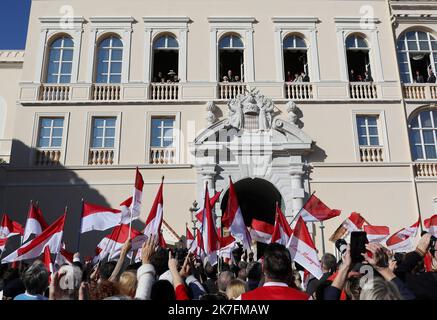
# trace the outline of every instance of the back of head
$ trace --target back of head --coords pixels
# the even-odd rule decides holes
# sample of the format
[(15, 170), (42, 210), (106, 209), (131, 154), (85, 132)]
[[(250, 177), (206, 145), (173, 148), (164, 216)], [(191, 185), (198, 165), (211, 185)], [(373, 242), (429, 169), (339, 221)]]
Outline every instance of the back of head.
[(323, 271), (326, 272), (334, 273), (336, 269), (337, 264), (337, 260), (335, 256), (329, 253), (325, 253), (322, 257), (321, 259), (321, 263)]
[(155, 254), (153, 254), (150, 260), (150, 263), (154, 266), (157, 276), (159, 276), (168, 270), (168, 251), (162, 248), (159, 248)]
[(205, 270), (205, 274), (206, 274), (208, 278), (213, 279), (217, 279), (217, 264), (213, 266), (208, 262), (207, 262), (204, 268)]
[(355, 275), (348, 278), (345, 283), (344, 290), (348, 300), (359, 300), (361, 289), (360, 282), (362, 275)]
[(152, 285), (151, 292), (151, 300), (156, 301), (172, 301), (176, 300), (175, 292), (173, 286), (169, 281), (165, 280), (158, 280)]
[(403, 299), (397, 287), (393, 283), (386, 281), (380, 277), (376, 277), (373, 279), (368, 281), (362, 288), (360, 296), (360, 300), (403, 300)]
[(5, 285), (3, 289), (3, 300), (13, 300), (16, 296), (25, 292), (25, 287), (21, 278), (16, 278), (9, 280)]
[(112, 274), (115, 268), (116, 264), (116, 262), (114, 261), (108, 261), (101, 266), (100, 271), (100, 278), (103, 280), (108, 280)]
[(82, 278), (82, 272), (80, 268), (76, 265), (62, 265), (58, 272), (59, 274), (66, 273), (60, 280), (60, 286), (62, 290), (62, 297), (59, 299), (72, 300), (78, 300), (78, 293)]
[(114, 283), (108, 280), (104, 280), (100, 282), (99, 282), (96, 287), (93, 288), (93, 290), (90, 290), (90, 296), (91, 300), (102, 300), (109, 297), (119, 295), (119, 291), (118, 286)]
[(220, 273), (220, 274), (217, 281), (218, 290), (224, 293), (225, 292), (226, 292), (227, 287), (231, 280), (232, 280), (236, 277), (235, 276), (232, 272), (228, 271), (224, 271)]
[(283, 245), (276, 243), (270, 243), (266, 248), (264, 252), (263, 269), (264, 274), (269, 279), (265, 281), (273, 280), (274, 281), (287, 282), (292, 271), (291, 265), (291, 261), (289, 251)]
[(262, 277), (262, 267), (261, 263), (257, 262), (252, 262), (248, 264), (247, 269), (247, 277), (249, 280), (260, 281)]
[(229, 282), (229, 283), (226, 290), (226, 294), (229, 300), (233, 300), (237, 298), (246, 291), (246, 283), (243, 281), (239, 279), (234, 279)]
[(136, 272), (131, 270), (129, 271), (124, 271), (121, 275), (119, 281), (119, 285), (120, 293), (123, 295), (131, 297), (135, 297), (136, 290), (137, 286), (137, 279)]
[(27, 292), (32, 295), (36, 295), (38, 294), (43, 295), (48, 286), (49, 282), (49, 275), (47, 270), (44, 264), (40, 260), (36, 260), (24, 273), (22, 276), (22, 279)]

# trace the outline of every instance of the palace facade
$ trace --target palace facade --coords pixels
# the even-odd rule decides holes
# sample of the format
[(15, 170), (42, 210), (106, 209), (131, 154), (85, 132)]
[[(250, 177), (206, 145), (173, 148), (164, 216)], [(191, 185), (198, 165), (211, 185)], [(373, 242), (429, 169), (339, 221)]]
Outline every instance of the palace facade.
[[(169, 242), (176, 242), (185, 232), (186, 223), (192, 226), (191, 208), (195, 199), (202, 206), (204, 185), (207, 181), (211, 192), (224, 190), (215, 209), (219, 217), (225, 207), (230, 175), (234, 181), (246, 223), (254, 218), (273, 223), (277, 201), (288, 218), (292, 220), (312, 191), (331, 208), (342, 209), (342, 217), (325, 222), (324, 230), (317, 224), (310, 226), (318, 248), (322, 249), (322, 230), (328, 251), (335, 251), (327, 238), (352, 211), (360, 212), (372, 225), (389, 225), (392, 232), (415, 223), (420, 212), (425, 219), (437, 212), (437, 86), (435, 77), (437, 65), (437, 5), (436, 1), (258, 0), (129, 1), (101, 0), (40, 1), (33, 0), (25, 51), (0, 51), (0, 156), (4, 162), (0, 167), (0, 210), (24, 224), (30, 199), (37, 200), (50, 223), (68, 207), (66, 236), (67, 247), (73, 247), (78, 228), (81, 200), (117, 208), (132, 192), (136, 165), (144, 176), (143, 219), (147, 216), (161, 179), (165, 175), (164, 204), (165, 233)], [(90, 254), (99, 240), (97, 234), (85, 234), (84, 248)]]

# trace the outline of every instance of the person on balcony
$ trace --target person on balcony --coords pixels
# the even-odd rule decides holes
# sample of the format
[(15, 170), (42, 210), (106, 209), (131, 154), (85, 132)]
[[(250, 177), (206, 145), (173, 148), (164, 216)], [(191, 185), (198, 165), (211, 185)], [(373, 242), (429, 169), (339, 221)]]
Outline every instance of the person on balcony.
[(372, 82), (374, 81), (373, 78), (368, 70), (366, 70), (364, 76), (365, 76), (364, 79), (365, 82)]
[(235, 75), (234, 82), (240, 82), (240, 79), (238, 75)]
[(303, 82), (303, 79), (301, 75), (300, 77), (300, 75), (296, 73), (295, 76), (293, 83), (294, 82)]
[(309, 76), (304, 72), (301, 72), (302, 82), (310, 82)]
[(286, 78), (286, 82), (293, 82), (293, 78), (294, 79), (292, 74), (291, 71), (287, 71)]
[(229, 82), (229, 80), (227, 76), (223, 76), (222, 81), (222, 82), (227, 83)]
[(352, 82), (356, 82), (357, 80), (355, 73), (353, 69), (351, 69), (349, 73), (349, 81)]
[(429, 68), (428, 71), (428, 76), (427, 83), (436, 83), (436, 77), (433, 71)]
[(416, 75), (414, 81), (417, 83), (424, 83), (425, 81), (424, 82), (424, 77), (422, 76), (418, 70), (417, 69), (415, 73)]

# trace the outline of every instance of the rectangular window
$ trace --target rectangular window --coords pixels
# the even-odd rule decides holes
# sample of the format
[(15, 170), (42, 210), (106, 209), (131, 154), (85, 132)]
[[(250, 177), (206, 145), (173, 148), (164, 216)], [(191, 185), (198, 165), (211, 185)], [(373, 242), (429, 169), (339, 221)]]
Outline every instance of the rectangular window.
[(151, 124), (151, 147), (170, 148), (174, 147), (174, 131), (175, 117), (152, 117)]
[(360, 146), (381, 146), (380, 142), (379, 133), (378, 123), (379, 117), (375, 115), (360, 115), (356, 117), (357, 125), (358, 140)]
[(116, 117), (93, 117), (92, 122), (91, 148), (114, 148), (115, 144)]
[(58, 117), (43, 117), (45, 118), (40, 118), (39, 123), (39, 128), (37, 146), (39, 148), (61, 148), (62, 144), (64, 118)]

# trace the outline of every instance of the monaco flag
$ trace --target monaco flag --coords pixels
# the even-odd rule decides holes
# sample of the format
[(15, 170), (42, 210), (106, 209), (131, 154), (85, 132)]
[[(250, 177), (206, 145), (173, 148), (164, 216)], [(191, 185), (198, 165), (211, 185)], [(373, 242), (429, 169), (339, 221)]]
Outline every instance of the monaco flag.
[(418, 231), (419, 224), (419, 220), (409, 227), (403, 228), (388, 238), (386, 242), (386, 246), (391, 250), (395, 252), (400, 252), (409, 251), (413, 245), (413, 240), (416, 235)]
[(293, 232), (286, 219), (286, 218), (279, 207), (277, 203), (276, 205), (276, 216), (273, 234), (272, 233), (271, 239), (271, 243), (279, 243), (285, 246), (286, 246)]
[(25, 226), (23, 238), (23, 243), (27, 241), (27, 240), (32, 234), (37, 235), (41, 234), (48, 226), (48, 225), (44, 218), (43, 217), (41, 209), (35, 204), (31, 202), (28, 213), (27, 220)]
[(142, 176), (137, 167), (136, 170), (135, 184), (134, 189), (130, 211), (131, 216), (130, 217), (131, 221), (139, 218), (141, 211), (142, 198), (142, 194), (144, 183), (143, 177)]
[(163, 218), (163, 181), (162, 181), (149, 214), (146, 221), (146, 225), (144, 230), (144, 234), (148, 237), (152, 235), (159, 235), (160, 239), (162, 237), (160, 232)]
[(8, 238), (17, 235), (23, 235), (24, 231), (22, 225), (10, 219), (7, 214), (4, 214), (0, 225), (0, 238)]
[(193, 235), (187, 226), (186, 227), (186, 243), (187, 249), (191, 249), (195, 239)]
[(437, 237), (437, 215), (433, 215), (433, 216), (429, 218), (424, 220), (424, 229), (428, 232), (435, 237)]
[(94, 230), (103, 231), (118, 225), (121, 221), (122, 215), (121, 210), (114, 209), (101, 206), (85, 202), (83, 202), (82, 218), (81, 223), (81, 233), (83, 233)]
[(331, 209), (325, 205), (322, 201), (313, 194), (308, 200), (299, 212), (305, 222), (319, 222), (327, 220), (335, 217), (340, 215), (341, 211), (336, 209)]
[(0, 238), (0, 252), (3, 252), (5, 249), (8, 238)]
[(385, 226), (364, 225), (364, 231), (366, 232), (369, 243), (380, 243), (384, 241), (390, 234), (389, 227)]
[(321, 265), (315, 247), (303, 218), (299, 216), (292, 235), (287, 245), (290, 252), (292, 261), (294, 261), (298, 263), (311, 273), (315, 277), (318, 279), (322, 278), (323, 272), (321, 269)]
[(120, 202), (120, 207), (121, 215), (122, 215), (120, 224), (129, 224), (130, 222), (131, 212), (130, 208), (132, 204), (132, 201), (133, 197), (131, 196), (121, 203)]
[(60, 267), (61, 266), (65, 264), (72, 264), (73, 262), (74, 254), (71, 252), (66, 250), (65, 248), (65, 244), (63, 244), (63, 247), (56, 256), (55, 260), (55, 264)]
[[(220, 192), (216, 192), (214, 196), (210, 199), (211, 208), (215, 208), (214, 207), (216, 203), (219, 199), (221, 194), (221, 190)], [(200, 223), (203, 223), (203, 214), (204, 208), (200, 208), (195, 214), (195, 215), (197, 219)]]
[(54, 267), (52, 262), (50, 249), (49, 246), (46, 246), (44, 249), (43, 258), (43, 262), (49, 274), (53, 273), (54, 271)]
[(329, 239), (331, 242), (335, 242), (337, 240), (342, 238), (352, 231), (358, 231), (362, 230), (363, 226), (366, 221), (359, 213), (353, 212), (352, 212), (350, 216), (346, 219), (343, 222), (336, 230), (331, 236)]
[(216, 228), (216, 224), (213, 215), (209, 195), (208, 187), (206, 184), (205, 193), (204, 214), (202, 226), (202, 238), (203, 250), (209, 262), (214, 266), (217, 262), (217, 251), (219, 248), (219, 239)]
[(244, 250), (250, 250), (251, 246), (251, 239), (250, 234), (245, 224), (241, 210), (240, 206), (239, 206), (237, 197), (231, 177), (230, 180), (230, 184), (228, 196), (227, 206), (222, 218), (222, 225), (230, 229), (230, 233), (235, 237), (235, 239), (241, 242)]
[(226, 263), (227, 263), (234, 258), (233, 257), (232, 253), (236, 248), (237, 250), (238, 246), (235, 238), (232, 235), (228, 235), (230, 236), (219, 237), (220, 247), (219, 254), (218, 252), (219, 257), (223, 258), (225, 262)]
[(61, 248), (63, 232), (66, 217), (66, 213), (64, 215), (57, 219), (53, 224), (48, 227), (39, 235), (27, 243), (23, 245), (15, 251), (2, 260), (2, 263), (6, 263), (23, 260), (36, 258), (40, 256), (43, 252), (45, 247), (48, 246), (51, 253), (58, 253)]
[(250, 233), (253, 240), (256, 241), (267, 244), (270, 243), (272, 235), (274, 231), (274, 225), (272, 225), (266, 222), (254, 219), (252, 219), (251, 225), (251, 229)]

